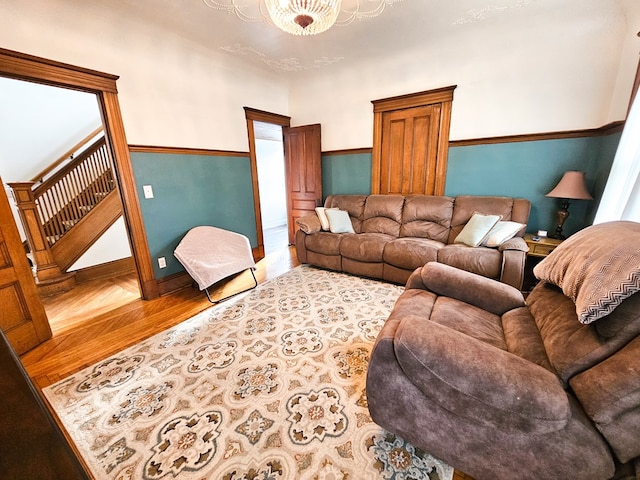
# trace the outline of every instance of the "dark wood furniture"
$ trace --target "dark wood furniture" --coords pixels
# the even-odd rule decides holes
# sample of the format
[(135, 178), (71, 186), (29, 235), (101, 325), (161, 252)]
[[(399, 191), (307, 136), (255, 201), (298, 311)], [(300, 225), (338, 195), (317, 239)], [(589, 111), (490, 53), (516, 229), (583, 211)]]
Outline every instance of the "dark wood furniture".
[(17, 480), (71, 480), (92, 478), (87, 472), (42, 400), (4, 334), (0, 331), (0, 409), (0, 470), (2, 478)]

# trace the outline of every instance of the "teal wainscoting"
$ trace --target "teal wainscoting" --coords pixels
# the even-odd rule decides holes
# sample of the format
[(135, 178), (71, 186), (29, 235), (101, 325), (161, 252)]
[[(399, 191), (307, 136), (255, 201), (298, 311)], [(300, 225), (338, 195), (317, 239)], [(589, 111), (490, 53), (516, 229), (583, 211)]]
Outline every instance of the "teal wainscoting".
[[(558, 139), (510, 142), (464, 146), (451, 146), (449, 150), (448, 167), (445, 194), (452, 196), (463, 195), (492, 195), (528, 198), (532, 204), (528, 231), (547, 230), (550, 234), (555, 231), (557, 211), (559, 207), (559, 200), (545, 197), (567, 170), (585, 171), (587, 187), (594, 197), (594, 201), (573, 201), (569, 207), (570, 215), (563, 230), (566, 235), (570, 235), (592, 223), (599, 200), (603, 192), (621, 134), (615, 133), (611, 135)], [(323, 192), (325, 197), (332, 194), (370, 194), (371, 154), (367, 153), (323, 155)]]
[[(132, 152), (131, 157), (149, 248), (153, 262), (155, 278), (159, 279), (184, 270), (173, 254), (175, 247), (190, 228), (200, 225), (210, 225), (245, 234), (253, 247), (257, 246), (250, 163), (249, 157), (187, 154)], [(152, 185), (154, 199), (144, 199), (143, 185)], [(167, 267), (159, 270), (157, 258), (165, 256)]]
[(370, 194), (371, 190), (371, 173), (372, 169), (370, 153), (353, 153), (355, 154), (325, 155), (322, 156), (322, 185), (324, 198), (333, 194)]
[(574, 200), (569, 207), (570, 215), (564, 226), (563, 233), (568, 236), (591, 224), (612, 164), (620, 133), (606, 136), (587, 137), (450, 147), (445, 194), (453, 196), (462, 194), (479, 195), (499, 195), (528, 198), (532, 205), (527, 231), (546, 230), (553, 234), (556, 224), (556, 214), (561, 200), (544, 197), (557, 183), (565, 171), (572, 170), (585, 171), (587, 187), (595, 200), (591, 201)]

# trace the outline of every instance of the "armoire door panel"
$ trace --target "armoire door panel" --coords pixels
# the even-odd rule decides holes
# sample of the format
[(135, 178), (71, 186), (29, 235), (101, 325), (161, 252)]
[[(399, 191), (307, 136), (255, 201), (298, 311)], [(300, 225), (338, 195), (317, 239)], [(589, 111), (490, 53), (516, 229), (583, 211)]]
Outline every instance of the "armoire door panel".
[(382, 156), (380, 160), (380, 184), (378, 193), (387, 194), (412, 194), (424, 193), (433, 194), (434, 178), (438, 140), (440, 107), (431, 106), (419, 107), (386, 113), (382, 114)]
[(43, 307), (37, 292), (34, 278), (18, 233), (5, 190), (0, 188), (0, 306), (0, 327), (17, 353), (23, 353), (51, 337), (51, 330)]
[(372, 173), (371, 192), (375, 194), (420, 194), (443, 195), (445, 186), (451, 107), (455, 86), (373, 101), (374, 107), (374, 144), (372, 154)]

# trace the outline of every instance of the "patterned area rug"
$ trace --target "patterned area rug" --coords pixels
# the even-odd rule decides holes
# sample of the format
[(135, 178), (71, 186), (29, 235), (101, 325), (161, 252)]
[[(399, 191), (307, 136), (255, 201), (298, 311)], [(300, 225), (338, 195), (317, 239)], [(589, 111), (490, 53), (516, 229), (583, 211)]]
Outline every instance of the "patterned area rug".
[(451, 480), (454, 469), (374, 424), (369, 417), (365, 393), (365, 381), (370, 349), (402, 288), (395, 285), (302, 266), (248, 293), (206, 311), (169, 330), (44, 389), (46, 397), (56, 411), (97, 479), (174, 479), (269, 480), (327, 479), (340, 480), (384, 479), (405, 480)]

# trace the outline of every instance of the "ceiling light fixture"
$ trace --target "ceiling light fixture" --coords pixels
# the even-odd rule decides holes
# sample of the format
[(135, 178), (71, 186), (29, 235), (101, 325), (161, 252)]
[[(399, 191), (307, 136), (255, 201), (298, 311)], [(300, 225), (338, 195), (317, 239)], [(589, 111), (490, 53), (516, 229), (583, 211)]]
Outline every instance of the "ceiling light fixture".
[(202, 0), (207, 6), (232, 13), (245, 22), (266, 21), (273, 24), (285, 32), (295, 35), (314, 35), (325, 31), (334, 25), (345, 26), (350, 24), (357, 20), (376, 17), (382, 13), (386, 7), (403, 0)]

